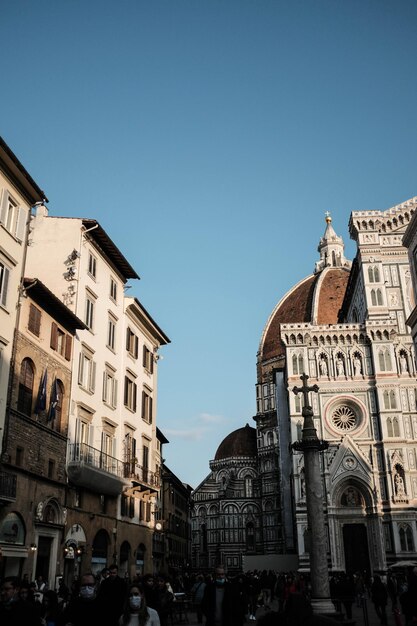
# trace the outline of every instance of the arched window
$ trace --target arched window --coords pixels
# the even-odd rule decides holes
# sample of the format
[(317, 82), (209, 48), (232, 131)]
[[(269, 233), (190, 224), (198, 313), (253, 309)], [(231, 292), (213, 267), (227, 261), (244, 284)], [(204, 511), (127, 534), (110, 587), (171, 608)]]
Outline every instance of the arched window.
[(380, 282), (380, 278), (379, 271), (378, 267), (374, 267), (370, 266), (368, 269), (368, 272), (369, 282), (373, 283), (376, 282)]
[(388, 437), (392, 437), (394, 436), (393, 431), (393, 427), (392, 418), (388, 418), (387, 421), (387, 435)]
[(395, 417), (393, 419), (393, 436), (395, 437), (399, 437), (400, 435), (400, 431), (398, 419), (399, 418)]
[(397, 408), (395, 392), (394, 390), (389, 391), (385, 390), (383, 394), (384, 406), (385, 409), (393, 409)]
[(380, 370), (383, 371), (392, 371), (392, 366), (391, 355), (389, 350), (388, 348), (386, 349), (381, 349), (378, 354)]
[(303, 358), (302, 354), (294, 354), (292, 358), (293, 372), (293, 374), (302, 374), (304, 369)]
[(255, 531), (253, 522), (248, 522), (246, 526), (246, 546), (247, 550), (251, 552), (255, 551)]
[(34, 366), (30, 358), (25, 358), (22, 362), (21, 366), (19, 382), (17, 410), (29, 416), (32, 414), (33, 393), (34, 377)]
[(244, 480), (245, 482), (245, 497), (247, 498), (251, 498), (253, 495), (252, 483), (252, 479), (250, 475), (246, 475)]
[(50, 415), (51, 417), (51, 410), (52, 408), (53, 421), (52, 426), (55, 430), (59, 430), (61, 426), (62, 412), (64, 393), (64, 386), (61, 380), (56, 380), (56, 393), (52, 387), (51, 397), (51, 401)]
[(93, 541), (92, 548), (92, 556), (91, 563), (94, 572), (94, 565), (99, 564), (103, 567), (106, 565), (107, 561), (109, 541), (108, 533), (104, 529), (100, 529), (96, 534)]
[(412, 531), (411, 527), (407, 524), (401, 526), (399, 530), (400, 544), (401, 551), (414, 551), (414, 545)]

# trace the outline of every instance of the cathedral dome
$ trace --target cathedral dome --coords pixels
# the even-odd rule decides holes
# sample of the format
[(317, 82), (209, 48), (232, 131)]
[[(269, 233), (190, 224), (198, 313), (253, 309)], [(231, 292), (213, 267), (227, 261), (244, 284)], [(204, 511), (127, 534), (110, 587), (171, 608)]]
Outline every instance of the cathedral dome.
[(302, 280), (286, 293), (274, 309), (264, 329), (259, 350), (259, 362), (263, 363), (273, 360), (283, 360), (285, 355), (285, 347), (281, 339), (280, 324), (312, 323), (322, 325), (337, 324), (339, 312), (343, 302), (350, 274), (351, 263), (345, 259), (343, 252), (343, 240), (336, 235), (331, 224), (331, 218), (327, 214), (326, 219), (327, 227), (319, 245), (320, 259), (316, 264), (315, 273)]
[(247, 424), (246, 426), (236, 430), (226, 436), (218, 448), (214, 459), (217, 461), (232, 457), (241, 457), (256, 456), (257, 452), (256, 437), (256, 429)]

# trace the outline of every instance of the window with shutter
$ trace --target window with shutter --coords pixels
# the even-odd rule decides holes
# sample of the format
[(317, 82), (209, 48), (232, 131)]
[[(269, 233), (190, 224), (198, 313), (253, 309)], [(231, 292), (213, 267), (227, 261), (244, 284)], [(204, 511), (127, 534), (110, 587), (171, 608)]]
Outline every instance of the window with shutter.
[(68, 362), (69, 361), (71, 360), (72, 346), (72, 339), (71, 335), (66, 334), (65, 354), (65, 358)]
[(0, 261), (0, 304), (4, 307), (6, 307), (7, 303), (8, 286), (9, 280), (10, 269)]
[(40, 333), (41, 315), (41, 311), (37, 307), (30, 303), (28, 330), (38, 337), (39, 337)]
[(132, 379), (125, 375), (124, 403), (125, 406), (134, 412), (136, 412), (137, 406), (137, 385)]
[(58, 339), (58, 328), (55, 322), (52, 322), (51, 331), (51, 337), (50, 346), (53, 350), (57, 351)]

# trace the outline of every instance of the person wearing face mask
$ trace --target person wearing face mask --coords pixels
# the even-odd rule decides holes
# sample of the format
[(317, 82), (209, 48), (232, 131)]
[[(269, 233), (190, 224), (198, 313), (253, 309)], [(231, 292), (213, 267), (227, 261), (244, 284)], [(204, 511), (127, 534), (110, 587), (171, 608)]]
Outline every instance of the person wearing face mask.
[(78, 597), (71, 599), (65, 611), (63, 622), (64, 626), (90, 626), (101, 623), (101, 614), (100, 605), (97, 600), (96, 595), (96, 582), (93, 573), (87, 573), (82, 576)]
[(235, 586), (226, 580), (224, 567), (219, 565), (215, 570), (212, 582), (208, 583), (206, 586), (202, 603), (202, 611), (206, 618), (205, 626), (242, 626), (242, 612), (236, 609), (240, 604), (240, 600)]
[(143, 587), (140, 583), (135, 583), (130, 586), (125, 602), (124, 611), (118, 622), (119, 626), (160, 626), (160, 621), (157, 611), (147, 606)]

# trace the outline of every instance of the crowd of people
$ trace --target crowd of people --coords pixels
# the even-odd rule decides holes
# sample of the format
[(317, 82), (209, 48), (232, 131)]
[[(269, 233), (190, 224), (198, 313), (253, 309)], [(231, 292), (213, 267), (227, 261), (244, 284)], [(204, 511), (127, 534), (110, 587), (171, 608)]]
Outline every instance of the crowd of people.
[[(305, 626), (331, 625), (337, 623), (331, 618), (314, 615), (310, 603), (310, 583), (308, 577), (298, 573), (278, 573), (270, 570), (247, 572), (228, 578), (223, 567), (219, 565), (211, 575), (199, 574), (176, 576), (171, 580), (162, 574), (141, 576), (131, 581), (119, 576), (117, 564), (103, 569), (98, 577), (87, 571), (69, 590), (61, 579), (58, 590), (50, 590), (40, 575), (33, 583), (13, 577), (6, 577), (1, 584), (0, 626), (90, 626), (95, 623), (104, 626), (173, 626), (175, 609), (183, 598), (196, 614), (198, 623), (207, 626), (242, 626), (248, 621), (258, 621), (260, 625)], [(389, 572), (386, 581), (376, 574), (371, 579), (359, 573), (354, 575), (332, 574), (330, 581), (330, 592), (336, 613), (345, 615), (348, 620), (352, 618), (352, 606), (362, 607), (365, 598), (372, 602), (382, 626), (387, 625), (387, 611), (392, 610), (397, 625), (410, 626), (417, 623), (417, 568), (408, 570), (407, 575)]]

